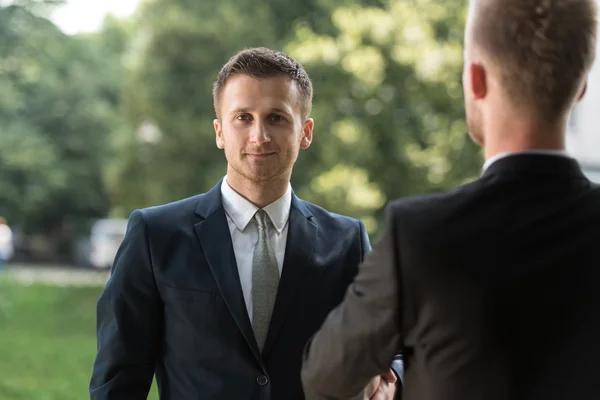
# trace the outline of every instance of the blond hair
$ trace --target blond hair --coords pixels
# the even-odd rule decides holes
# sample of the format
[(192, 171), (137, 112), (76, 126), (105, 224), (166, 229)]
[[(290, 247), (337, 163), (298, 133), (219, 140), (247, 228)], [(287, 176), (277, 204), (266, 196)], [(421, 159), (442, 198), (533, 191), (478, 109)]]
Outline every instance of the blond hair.
[(597, 9), (596, 0), (472, 0), (473, 21), (472, 36), (474, 46), (485, 54), (499, 72), (502, 86), (517, 105), (532, 106), (547, 117), (564, 115), (572, 106), (595, 59), (597, 27)]

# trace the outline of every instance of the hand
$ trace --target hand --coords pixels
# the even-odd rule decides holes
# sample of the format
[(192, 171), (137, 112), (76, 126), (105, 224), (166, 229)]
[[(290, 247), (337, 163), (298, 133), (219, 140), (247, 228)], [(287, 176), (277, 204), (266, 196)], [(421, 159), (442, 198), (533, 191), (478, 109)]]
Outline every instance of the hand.
[(390, 369), (389, 371), (382, 375), (374, 377), (369, 383), (366, 388), (364, 392), (364, 400), (393, 400), (395, 395), (397, 378), (394, 372)]

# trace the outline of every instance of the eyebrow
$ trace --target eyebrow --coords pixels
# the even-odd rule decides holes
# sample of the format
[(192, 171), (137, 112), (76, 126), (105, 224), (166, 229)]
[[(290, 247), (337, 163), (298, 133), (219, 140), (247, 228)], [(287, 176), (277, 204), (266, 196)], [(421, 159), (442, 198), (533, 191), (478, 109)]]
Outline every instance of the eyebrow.
[[(251, 112), (252, 109), (247, 107), (240, 107), (242, 108), (238, 108), (232, 111), (231, 114), (240, 113), (247, 113)], [(289, 114), (288, 112), (281, 108), (275, 108), (277, 107), (269, 109), (271, 112), (275, 112), (280, 113)]]

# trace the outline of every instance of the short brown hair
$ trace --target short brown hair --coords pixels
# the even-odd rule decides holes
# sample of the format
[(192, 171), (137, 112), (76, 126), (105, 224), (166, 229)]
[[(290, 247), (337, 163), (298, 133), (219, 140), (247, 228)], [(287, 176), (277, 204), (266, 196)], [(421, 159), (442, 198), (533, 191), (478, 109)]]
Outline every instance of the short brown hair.
[(568, 111), (595, 59), (597, 26), (597, 11), (596, 0), (472, 0), (474, 8), (472, 37), (474, 46), (488, 56), (501, 73), (501, 84), (518, 105), (532, 106), (546, 117), (563, 115)]
[(311, 80), (301, 64), (289, 56), (281, 52), (267, 48), (261, 47), (242, 50), (234, 55), (222, 68), (213, 86), (213, 96), (215, 111), (219, 117), (219, 102), (222, 91), (230, 77), (239, 74), (244, 74), (258, 79), (272, 77), (280, 75), (288, 76), (296, 83), (302, 97), (301, 104), (301, 112), (304, 119), (308, 119), (312, 106), (313, 89)]

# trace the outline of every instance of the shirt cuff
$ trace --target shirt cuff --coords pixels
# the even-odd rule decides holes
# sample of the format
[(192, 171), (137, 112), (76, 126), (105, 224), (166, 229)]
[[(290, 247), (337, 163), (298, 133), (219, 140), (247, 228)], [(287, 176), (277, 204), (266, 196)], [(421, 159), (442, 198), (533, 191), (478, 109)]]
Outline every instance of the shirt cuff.
[(394, 360), (393, 359), (391, 368), (392, 370), (395, 374), (400, 382), (404, 385), (404, 368), (402, 355), (395, 355)]

